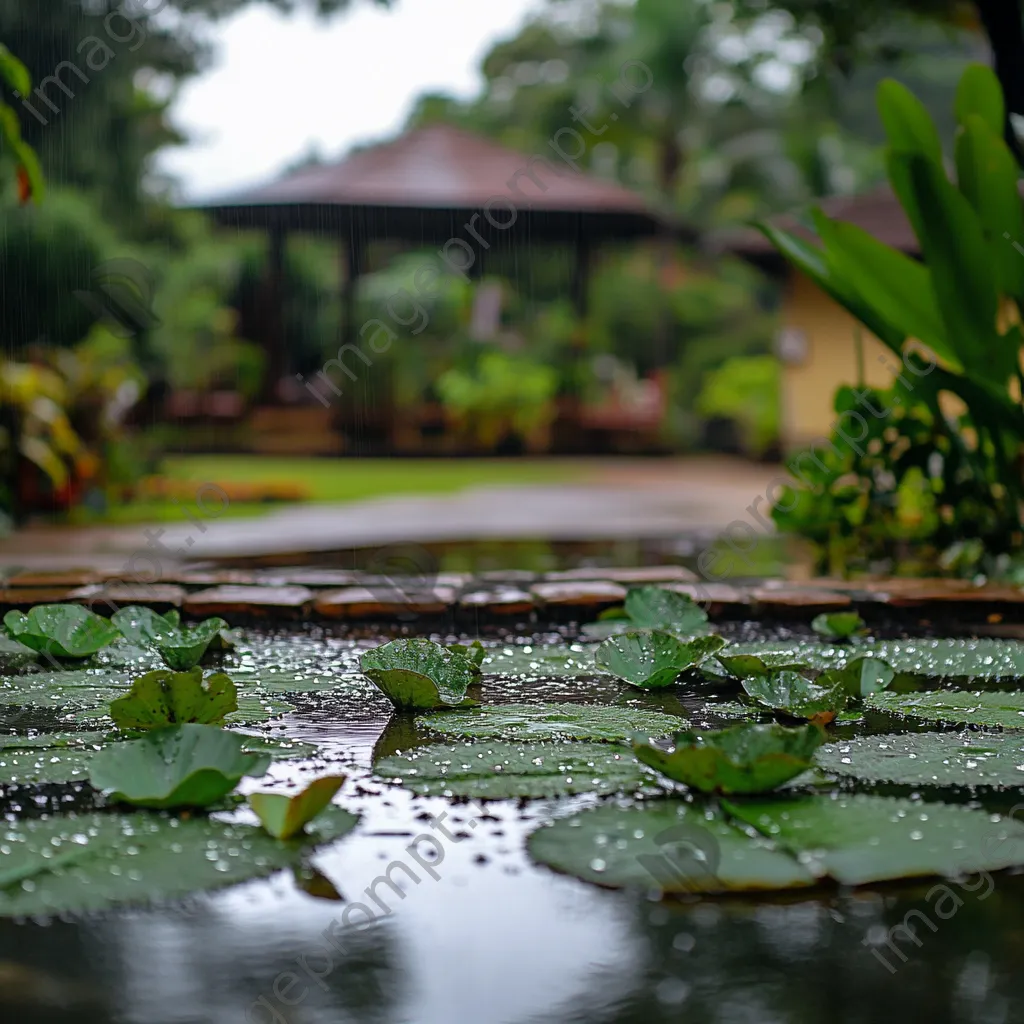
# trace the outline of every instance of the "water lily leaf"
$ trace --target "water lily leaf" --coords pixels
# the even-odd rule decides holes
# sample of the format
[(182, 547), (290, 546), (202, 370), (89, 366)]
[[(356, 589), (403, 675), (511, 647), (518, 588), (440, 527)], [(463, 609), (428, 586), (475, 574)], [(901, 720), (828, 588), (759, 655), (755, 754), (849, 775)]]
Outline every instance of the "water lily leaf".
[(457, 706), (471, 706), (478, 703), (465, 696), (476, 675), (476, 666), (465, 657), (427, 639), (398, 639), (362, 654), (361, 664), (364, 674), (401, 710), (425, 710)]
[(817, 633), (829, 639), (838, 640), (848, 639), (866, 632), (866, 624), (859, 614), (855, 612), (833, 612), (820, 614), (811, 621), (811, 628)]
[(314, 845), (336, 840), (356, 827), (357, 816), (333, 807), (310, 825), (310, 834), (290, 841), (275, 840), (261, 829), (202, 816), (179, 818), (146, 812), (81, 814), (19, 820), (4, 824), (5, 855), (0, 870), (0, 917), (22, 917), (103, 911), (111, 907), (177, 899), (196, 892), (224, 887), (300, 864)]
[(333, 902), (344, 902), (345, 898), (331, 880), (321, 871), (309, 863), (304, 862), (293, 867), (293, 878), (297, 888), (313, 898)]
[[(127, 742), (122, 736), (100, 731), (84, 731), (76, 733), (45, 734), (33, 737), (16, 736), (7, 738), (0, 744), (0, 784), (34, 785), (48, 783), (82, 782), (88, 779), (90, 762), (97, 752), (114, 743)], [(278, 737), (244, 736), (243, 750), (248, 753), (269, 754), (276, 760), (307, 759), (315, 755), (317, 748), (313, 745)]]
[(657, 631), (630, 632), (608, 639), (599, 646), (595, 655), (596, 666), (640, 688), (651, 689), (671, 686), (682, 672), (697, 665), (723, 648), (726, 642), (719, 636), (699, 637), (685, 643), (669, 633)]
[(112, 621), (127, 639), (136, 643), (153, 645), (159, 652), (161, 657), (170, 668), (180, 671), (190, 669), (199, 663), (213, 643), (227, 628), (227, 623), (221, 618), (210, 618), (194, 626), (181, 627), (178, 612), (173, 610), (162, 616), (148, 608), (137, 606), (130, 606), (120, 610), (113, 616)]
[(766, 676), (758, 675), (742, 679), (742, 686), (748, 694), (763, 705), (798, 718), (804, 718), (824, 724), (834, 719), (837, 713), (845, 708), (848, 698), (846, 691), (837, 685), (828, 686), (809, 680), (797, 672), (784, 670), (774, 672)]
[(796, 859), (761, 838), (752, 838), (730, 824), (721, 812), (676, 800), (657, 800), (638, 807), (598, 806), (559, 820), (532, 833), (526, 844), (532, 859), (555, 870), (605, 887), (637, 889), (665, 893), (717, 893), (731, 891), (772, 890), (810, 886), (816, 879)]
[(867, 698), (865, 707), (903, 716), (957, 725), (991, 726), (1008, 729), (1024, 729), (1024, 692), (930, 691), (916, 694), (874, 693)]
[(747, 654), (733, 655), (718, 654), (716, 660), (732, 678), (739, 680), (758, 675), (767, 676), (777, 671), (801, 672), (808, 667), (803, 663), (796, 662), (784, 655), (780, 656), (767, 653), (761, 657)]
[(1024, 737), (1016, 733), (946, 732), (923, 732), (866, 736), (830, 744), (821, 748), (816, 755), (816, 762), (827, 771), (871, 781), (914, 785), (1017, 787), (1024, 785)]
[(987, 812), (959, 806), (864, 795), (844, 797), (811, 796), (784, 799), (756, 798), (742, 803), (724, 802), (727, 812), (793, 853), (814, 875), (831, 877), (842, 884), (855, 885), (918, 876), (954, 877), (1024, 863), (1024, 826), (1013, 820), (995, 818)]
[(471, 644), (467, 645), (461, 644), (455, 644), (447, 645), (447, 649), (466, 658), (475, 668), (477, 674), (480, 673), (482, 664), (487, 650), (479, 640), (474, 640)]
[(482, 664), (484, 674), (508, 677), (570, 677), (591, 676), (599, 672), (594, 662), (594, 647), (585, 645), (516, 645), (488, 649)]
[(634, 742), (633, 749), (638, 759), (667, 777), (704, 792), (739, 793), (761, 793), (774, 789), (810, 768), (812, 755), (823, 741), (822, 731), (815, 725), (789, 729), (778, 725), (742, 724), (726, 729), (701, 733), (690, 731), (676, 733), (671, 748), (665, 749), (643, 741)]
[(110, 714), (114, 724), (123, 729), (145, 730), (186, 723), (221, 724), (228, 714), (238, 710), (237, 693), (234, 682), (224, 673), (214, 673), (204, 681), (202, 669), (198, 667), (186, 672), (159, 670), (147, 673), (134, 682), (129, 693), (111, 703)]
[(113, 800), (151, 808), (206, 807), (220, 800), (235, 788), (244, 775), (263, 775), (270, 762), (270, 756), (245, 752), (245, 736), (209, 725), (187, 724), (155, 730), (142, 739), (114, 745), (97, 753), (90, 763), (90, 782), (96, 788), (108, 793)]
[(316, 779), (295, 795), (272, 793), (253, 793), (248, 796), (249, 805), (256, 814), (264, 828), (270, 835), (280, 839), (289, 839), (301, 832), (306, 825), (330, 806), (332, 800), (345, 781), (345, 775), (331, 775)]
[(849, 662), (842, 668), (827, 670), (817, 680), (818, 685), (829, 687), (837, 686), (844, 690), (851, 698), (860, 699), (885, 689), (893, 680), (895, 675), (891, 667), (882, 660), (870, 657), (861, 657)]
[(110, 621), (77, 604), (52, 604), (35, 606), (26, 614), (13, 610), (6, 613), (4, 623), (11, 637), (31, 649), (58, 657), (88, 657), (119, 638), (119, 631)]
[(586, 792), (605, 794), (636, 791), (648, 776), (627, 748), (607, 743), (558, 743), (546, 742), (508, 743), (480, 741), (455, 744), (438, 744), (381, 758), (374, 767), (377, 775), (401, 783), (421, 795), (443, 795), (471, 799), (546, 798)]
[(657, 629), (678, 633), (684, 633), (699, 628), (709, 620), (706, 612), (687, 595), (656, 586), (630, 588), (625, 599), (624, 610), (635, 627)]
[(641, 733), (653, 736), (666, 736), (686, 725), (685, 720), (675, 716), (632, 708), (567, 704), (545, 703), (489, 706), (459, 714), (428, 715), (420, 719), (419, 723), (435, 732), (467, 738), (515, 740), (591, 740), (605, 742), (623, 742), (631, 739), (634, 734)]

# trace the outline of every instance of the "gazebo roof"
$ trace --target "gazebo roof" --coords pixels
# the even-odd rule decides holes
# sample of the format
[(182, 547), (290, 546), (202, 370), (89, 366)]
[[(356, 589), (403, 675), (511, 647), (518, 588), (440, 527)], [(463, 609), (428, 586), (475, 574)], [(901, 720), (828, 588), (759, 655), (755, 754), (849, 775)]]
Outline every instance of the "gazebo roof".
[[(577, 239), (580, 235), (626, 237), (656, 233), (661, 222), (641, 196), (615, 183), (572, 170), (553, 150), (530, 157), (448, 125), (435, 125), (407, 133), (397, 139), (359, 151), (336, 163), (306, 167), (274, 181), (204, 205), (220, 222), (240, 227), (277, 227), (300, 230), (358, 225), (394, 237), (408, 236), (413, 240), (445, 240), (453, 235), (452, 221), (463, 215), (467, 220), (490, 204), (494, 219), (502, 223), (510, 219), (515, 207), (517, 224), (546, 239)], [(485, 235), (489, 227), (479, 217), (477, 225)]]

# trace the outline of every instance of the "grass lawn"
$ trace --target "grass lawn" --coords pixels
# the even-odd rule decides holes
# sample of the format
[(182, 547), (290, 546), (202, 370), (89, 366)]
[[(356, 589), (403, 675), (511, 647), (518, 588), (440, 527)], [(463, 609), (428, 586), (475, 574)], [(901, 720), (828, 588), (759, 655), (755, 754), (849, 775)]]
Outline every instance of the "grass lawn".
[[(166, 477), (195, 483), (197, 489), (204, 483), (224, 484), (291, 483), (304, 487), (311, 502), (342, 502), (396, 495), (450, 494), (476, 486), (574, 482), (592, 478), (597, 465), (587, 460), (557, 459), (388, 459), (301, 458), (238, 455), (168, 456), (162, 469)], [(72, 518), (80, 522), (130, 522), (182, 520), (183, 508), (169, 501), (146, 500), (110, 510), (103, 516), (78, 510)], [(230, 517), (260, 515), (277, 506), (271, 503), (233, 501), (226, 513)]]

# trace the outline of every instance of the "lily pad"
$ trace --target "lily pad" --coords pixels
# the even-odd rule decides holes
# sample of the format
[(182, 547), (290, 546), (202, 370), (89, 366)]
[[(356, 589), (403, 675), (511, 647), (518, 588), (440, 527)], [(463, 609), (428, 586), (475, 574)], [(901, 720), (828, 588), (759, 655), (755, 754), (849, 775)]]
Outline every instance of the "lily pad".
[(1024, 692), (966, 691), (928, 691), (914, 694), (880, 693), (873, 694), (866, 700), (866, 707), (903, 716), (956, 725), (990, 726), (1008, 729), (1024, 729)]
[(845, 640), (864, 633), (866, 624), (859, 614), (855, 612), (832, 612), (819, 614), (811, 621), (811, 628), (817, 633), (829, 639), (836, 640)]
[(848, 698), (846, 691), (837, 685), (821, 685), (793, 671), (781, 670), (766, 676), (752, 676), (742, 680), (742, 686), (749, 695), (765, 706), (799, 718), (804, 718), (825, 724), (834, 719), (837, 713), (845, 708)]
[(929, 785), (942, 786), (1017, 788), (1024, 785), (1024, 738), (1016, 733), (948, 732), (923, 732), (866, 736), (826, 745), (817, 752), (816, 761), (824, 770), (873, 782), (889, 782), (917, 786)]
[(375, 764), (375, 774), (401, 783), (421, 795), (443, 795), (471, 799), (544, 798), (587, 792), (606, 794), (637, 791), (647, 776), (628, 748), (606, 743), (568, 743), (534, 742), (520, 743), (468, 742), (451, 745), (439, 744), (385, 757)]
[(331, 808), (311, 825), (310, 834), (291, 841), (275, 840), (259, 828), (200, 816), (179, 818), (150, 813), (101, 813), (29, 819), (4, 823), (5, 854), (0, 870), (0, 917), (21, 917), (101, 911), (116, 906), (166, 901), (264, 876), (301, 863), (313, 846), (339, 839), (354, 828), (359, 818), (339, 808)]
[(217, 638), (227, 629), (227, 622), (220, 618), (210, 618), (194, 626), (181, 627), (179, 613), (172, 609), (163, 616), (148, 608), (139, 606), (129, 606), (116, 612), (112, 618), (113, 622), (126, 638), (135, 643), (152, 645), (157, 649), (165, 663), (174, 670), (184, 671), (197, 665)]
[(476, 666), (465, 657), (429, 640), (421, 639), (398, 639), (366, 652), (361, 659), (362, 670), (396, 707), (403, 710), (429, 710), (441, 707), (474, 706), (477, 702), (466, 697), (468, 687), (476, 680)]
[(849, 662), (841, 668), (827, 670), (817, 680), (818, 685), (827, 687), (838, 686), (854, 699), (861, 699), (883, 690), (891, 684), (895, 676), (891, 667), (883, 661), (870, 657), (859, 657)]
[(474, 666), (479, 675), (484, 658), (488, 651), (478, 639), (469, 644), (455, 644), (447, 645), (447, 649), (466, 658)]
[(112, 800), (153, 808), (205, 807), (215, 803), (231, 792), (245, 775), (263, 775), (270, 763), (270, 756), (245, 753), (245, 736), (209, 725), (189, 724), (154, 730), (142, 739), (114, 745), (96, 754), (90, 764), (90, 781), (93, 786), (109, 794)]
[(779, 671), (802, 671), (808, 667), (803, 663), (794, 661), (785, 655), (776, 655), (767, 653), (762, 656), (743, 654), (717, 655), (716, 660), (732, 678), (740, 680), (754, 676), (767, 676)]
[(33, 606), (26, 615), (13, 609), (5, 614), (4, 623), (11, 637), (21, 644), (39, 652), (47, 653), (54, 657), (83, 658), (95, 653), (119, 638), (119, 631), (110, 621), (77, 604), (53, 604)]
[(594, 647), (580, 644), (568, 645), (517, 645), (488, 649), (482, 664), (484, 674), (506, 677), (572, 677), (589, 676), (600, 672), (594, 662)]
[(110, 707), (111, 718), (120, 729), (146, 730), (184, 723), (221, 724), (228, 714), (238, 710), (237, 693), (234, 682), (224, 673), (214, 673), (204, 681), (202, 669), (198, 667), (186, 672), (159, 670), (147, 673), (134, 682), (128, 694), (113, 701)]
[[(76, 733), (46, 734), (29, 738), (20, 736), (6, 738), (0, 745), (0, 784), (32, 785), (50, 783), (82, 782), (88, 779), (90, 762), (97, 752), (112, 744), (129, 742), (115, 735), (96, 730)], [(313, 757), (317, 749), (314, 745), (277, 737), (245, 736), (242, 748), (246, 753), (269, 754), (277, 761)]]
[(816, 879), (795, 858), (775, 849), (766, 839), (752, 838), (730, 824), (721, 812), (676, 800), (657, 800), (638, 807), (599, 806), (559, 820), (532, 833), (526, 844), (532, 859), (555, 870), (608, 888), (626, 888), (665, 893), (706, 893), (786, 889), (813, 885)]
[(277, 839), (289, 839), (301, 833), (305, 826), (329, 807), (334, 796), (344, 783), (345, 776), (333, 775), (319, 778), (310, 783), (299, 793), (292, 795), (273, 793), (253, 793), (248, 796), (249, 805), (256, 814), (265, 830)]
[(428, 715), (419, 720), (420, 724), (436, 732), (471, 739), (534, 740), (590, 740), (604, 742), (625, 742), (638, 733), (654, 736), (665, 736), (687, 725), (684, 719), (662, 713), (622, 707), (546, 703), (489, 706), (459, 714)]
[(636, 627), (663, 630), (675, 633), (685, 633), (701, 627), (708, 621), (707, 613), (687, 595), (656, 586), (630, 588), (625, 599), (624, 609), (629, 619)]
[(810, 768), (813, 753), (822, 743), (823, 733), (813, 724), (800, 728), (787, 728), (777, 725), (742, 724), (731, 728), (701, 733), (689, 731), (676, 733), (671, 748), (664, 749), (649, 742), (634, 742), (633, 750), (639, 760), (667, 777), (704, 792), (737, 793), (762, 793), (774, 789)]
[(652, 689), (672, 686), (683, 671), (696, 666), (723, 648), (726, 642), (719, 636), (698, 637), (686, 643), (669, 633), (658, 631), (630, 632), (608, 639), (599, 646), (595, 655), (595, 661), (598, 667), (642, 689)]
[(810, 872), (850, 886), (918, 876), (952, 877), (1024, 864), (1024, 825), (968, 807), (864, 795), (837, 798), (817, 796), (782, 799), (757, 799), (723, 804), (728, 812), (793, 853)]

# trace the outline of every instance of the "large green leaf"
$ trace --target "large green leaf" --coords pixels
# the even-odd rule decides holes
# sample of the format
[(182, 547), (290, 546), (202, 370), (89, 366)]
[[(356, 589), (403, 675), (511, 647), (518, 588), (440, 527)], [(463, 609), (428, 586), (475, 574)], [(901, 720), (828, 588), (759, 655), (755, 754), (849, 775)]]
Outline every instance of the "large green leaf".
[(204, 681), (202, 669), (198, 667), (186, 672), (159, 670), (147, 673), (134, 682), (129, 693), (113, 702), (110, 707), (110, 715), (115, 724), (122, 729), (145, 730), (186, 723), (221, 724), (227, 715), (238, 710), (237, 691), (234, 683), (225, 673), (214, 673)]
[(150, 813), (99, 813), (28, 819), (5, 823), (3, 839), (5, 854), (0, 865), (0, 916), (20, 918), (107, 910), (111, 907), (170, 900), (268, 875), (280, 869), (297, 865), (308, 856), (311, 846), (340, 838), (354, 828), (359, 818), (337, 807), (315, 820), (308, 835), (289, 842), (274, 839), (258, 828), (205, 817), (179, 818)]
[(719, 636), (699, 637), (685, 643), (669, 633), (644, 631), (628, 633), (608, 639), (599, 646), (595, 655), (596, 666), (640, 688), (651, 689), (671, 686), (683, 671), (695, 667), (725, 646), (725, 641)]
[(810, 768), (812, 755), (823, 740), (823, 732), (815, 725), (791, 729), (776, 725), (743, 724), (727, 729), (701, 733), (689, 731), (675, 734), (671, 748), (666, 749), (640, 740), (632, 747), (638, 759), (669, 778), (704, 792), (739, 793), (760, 793), (774, 789)]
[(819, 684), (794, 671), (780, 670), (766, 676), (760, 675), (746, 677), (741, 682), (744, 689), (750, 696), (765, 706), (799, 718), (805, 718), (826, 723), (834, 718), (836, 714), (844, 709), (848, 701), (848, 694), (842, 686)]
[(687, 725), (684, 719), (662, 713), (622, 707), (546, 703), (542, 704), (514, 704), (491, 706), (456, 714), (448, 713), (425, 716), (418, 721), (435, 732), (466, 738), (517, 740), (593, 740), (605, 742), (624, 742), (641, 733), (652, 736), (666, 736)]
[(627, 593), (624, 608), (631, 622), (638, 628), (663, 630), (679, 634), (685, 634), (701, 627), (708, 619), (706, 612), (687, 595), (656, 586), (632, 587)]
[(861, 699), (884, 689), (891, 684), (895, 676), (891, 667), (883, 661), (869, 657), (860, 657), (852, 660), (842, 667), (828, 670), (817, 679), (818, 684), (827, 687), (838, 686), (854, 699)]
[(803, 671), (808, 665), (785, 654), (777, 654), (766, 652), (762, 656), (746, 654), (717, 655), (716, 660), (729, 675), (736, 680), (759, 675), (767, 676), (777, 671)]
[(917, 732), (913, 733), (864, 736), (823, 746), (816, 755), (817, 764), (828, 771), (874, 782), (889, 782), (910, 785), (958, 786), (970, 788), (981, 786), (1012, 788), (1024, 786), (1024, 737), (1016, 733), (948, 732)]
[(503, 647), (488, 649), (482, 662), (481, 669), (485, 675), (528, 677), (572, 677), (593, 675), (599, 671), (594, 664), (594, 647), (589, 645), (543, 644), (511, 644)]
[(676, 800), (657, 800), (638, 807), (599, 806), (559, 820), (532, 833), (526, 845), (533, 860), (562, 872), (602, 886), (668, 893), (714, 893), (730, 891), (772, 890), (811, 886), (816, 879), (794, 858), (777, 850), (766, 840), (750, 837), (731, 825), (719, 811)]
[(840, 640), (849, 639), (865, 632), (865, 622), (857, 612), (836, 612), (832, 613), (823, 613), (817, 616), (812, 620), (811, 627), (813, 631), (829, 639)]
[(964, 195), (951, 185), (940, 165), (918, 156), (894, 154), (892, 158), (895, 165), (904, 164), (921, 220), (915, 225), (924, 260), (928, 267), (950, 345), (967, 374), (1004, 387), (1016, 363), (1016, 354), (1003, 351), (996, 328), (998, 297), (995, 266), (979, 218)]
[(442, 795), (470, 799), (544, 798), (589, 792), (601, 794), (630, 793), (640, 788), (647, 775), (628, 749), (611, 743), (497, 742), (480, 741), (454, 744), (438, 744), (381, 758), (375, 765), (376, 775), (401, 783), (420, 795)]
[(195, 724), (187, 724), (152, 731), (140, 740), (115, 745), (96, 753), (90, 764), (90, 781), (93, 786), (109, 794), (111, 799), (151, 808), (206, 807), (219, 801), (236, 787), (244, 775), (263, 775), (270, 762), (270, 756), (245, 753), (246, 737), (214, 726)]
[(13, 610), (6, 613), (4, 621), (10, 635), (20, 643), (36, 651), (47, 653), (55, 657), (88, 657), (119, 638), (119, 631), (110, 621), (77, 604), (52, 604), (35, 606), (26, 614)]
[(25, 65), (4, 45), (0, 42), (0, 78), (12, 89), (26, 96), (31, 92), (31, 77)]
[(476, 666), (467, 658), (427, 639), (402, 639), (389, 642), (362, 655), (361, 664), (363, 671), (397, 708), (405, 710), (429, 710), (441, 707), (470, 706), (477, 702), (466, 697), (467, 689), (476, 679)]
[(970, 117), (978, 117), (991, 132), (1000, 138), (1003, 131), (1005, 115), (1005, 106), (1001, 84), (994, 71), (986, 65), (974, 63), (968, 66), (962, 74), (957, 89), (955, 101), (955, 115), (960, 125), (965, 125)]
[(816, 796), (781, 799), (757, 798), (743, 802), (726, 802), (728, 812), (793, 853), (813, 875), (830, 877), (848, 886), (919, 876), (957, 877), (985, 870), (996, 870), (1024, 863), (1024, 825), (967, 807), (863, 795), (836, 798)]
[(1024, 692), (929, 691), (924, 693), (905, 694), (897, 693), (874, 693), (866, 701), (866, 707), (903, 716), (948, 724), (990, 726), (1008, 729), (1024, 729)]
[(958, 354), (950, 342), (935, 293), (929, 268), (909, 256), (884, 244), (857, 226), (817, 216), (816, 226), (838, 275), (880, 316), (897, 328), (903, 336), (916, 338), (924, 343), (939, 357), (954, 366), (960, 365)]
[(273, 793), (253, 793), (248, 796), (249, 805), (260, 820), (263, 827), (269, 834), (279, 839), (289, 839), (301, 833), (306, 826), (329, 807), (333, 798), (345, 781), (345, 775), (332, 775), (319, 778), (305, 786), (299, 793), (292, 795)]
[(943, 157), (940, 136), (926, 107), (907, 87), (894, 79), (886, 78), (879, 84), (876, 95), (877, 104), (890, 149), (896, 152), (919, 155), (940, 166)]

